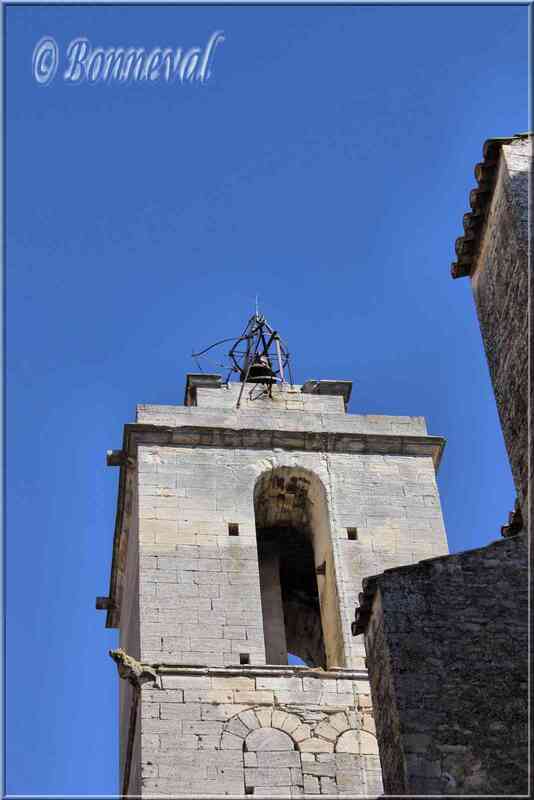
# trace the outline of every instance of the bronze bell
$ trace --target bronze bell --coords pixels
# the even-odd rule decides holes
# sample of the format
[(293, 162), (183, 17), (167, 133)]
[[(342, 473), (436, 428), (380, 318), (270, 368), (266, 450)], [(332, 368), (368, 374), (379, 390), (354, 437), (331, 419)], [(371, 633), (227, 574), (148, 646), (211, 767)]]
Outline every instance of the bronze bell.
[[(256, 383), (261, 383), (270, 384), (275, 382), (276, 378), (275, 374), (266, 355), (256, 355), (250, 367), (248, 375), (247, 382)], [(241, 380), (245, 380), (245, 374), (242, 373)]]

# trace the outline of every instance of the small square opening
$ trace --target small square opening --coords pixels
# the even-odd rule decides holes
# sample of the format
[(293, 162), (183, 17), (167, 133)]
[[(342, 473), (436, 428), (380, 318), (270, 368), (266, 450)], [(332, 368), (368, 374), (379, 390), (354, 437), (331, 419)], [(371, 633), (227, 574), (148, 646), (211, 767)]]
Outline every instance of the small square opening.
[(240, 653), (239, 656), (240, 661), (240, 665), (245, 665), (250, 664), (250, 655), (247, 653)]
[(239, 536), (239, 525), (236, 523), (229, 523), (228, 526), (228, 535), (231, 536)]
[(354, 541), (358, 540), (358, 532), (357, 528), (353, 527), (349, 527), (348, 529), (347, 527), (347, 537), (349, 540)]
[(250, 786), (245, 786), (245, 794), (248, 795), (253, 795), (254, 793), (254, 787)]

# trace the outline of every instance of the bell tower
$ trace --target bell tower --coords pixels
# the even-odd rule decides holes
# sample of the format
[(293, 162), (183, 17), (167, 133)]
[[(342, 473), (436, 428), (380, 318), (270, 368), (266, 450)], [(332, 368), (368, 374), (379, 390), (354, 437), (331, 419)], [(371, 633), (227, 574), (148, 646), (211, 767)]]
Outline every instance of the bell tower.
[(289, 353), (278, 333), (256, 312), (229, 351), (229, 375), (200, 372), (186, 376), (184, 405), (138, 405), (135, 424), (125, 424), (122, 449), (108, 452), (108, 464), (119, 468), (118, 497), (109, 594), (96, 603), (107, 612), (106, 625), (120, 629), (120, 649), (112, 653), (120, 674), (120, 790), (124, 795), (229, 796), (378, 795), (383, 791), (362, 638), (351, 636), (351, 620), (363, 577), (448, 552), (435, 477), (444, 442), (427, 434), (424, 418), (347, 414), (351, 383), (343, 380), (311, 380), (301, 385), (293, 384)]

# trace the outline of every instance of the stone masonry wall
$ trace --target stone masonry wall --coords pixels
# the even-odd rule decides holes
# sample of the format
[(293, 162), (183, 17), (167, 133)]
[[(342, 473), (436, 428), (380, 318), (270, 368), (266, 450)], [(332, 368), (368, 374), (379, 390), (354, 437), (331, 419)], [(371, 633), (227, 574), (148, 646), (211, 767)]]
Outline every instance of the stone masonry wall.
[[(423, 418), (355, 416), (345, 414), (343, 397), (280, 392), (278, 399), (253, 401), (235, 409), (237, 388), (196, 389), (196, 407), (140, 406), (136, 423), (127, 430), (121, 468), (128, 477), (115, 568), (119, 590), (113, 597), (113, 613), (121, 626), (121, 643), (130, 655), (158, 670), (158, 684), (141, 689), (127, 794), (135, 793), (143, 776), (142, 794), (279, 793), (287, 795), (322, 793), (380, 794), (380, 774), (366, 679), (363, 639), (351, 636), (350, 621), (361, 579), (368, 573), (448, 552), (433, 462), (441, 441), (428, 438)], [(263, 490), (262, 513), (270, 520), (270, 495), (281, 476), (310, 488), (303, 514), (319, 534), (314, 545), (315, 566), (324, 568), (317, 578), (325, 643), (330, 653), (326, 671), (266, 666), (256, 527), (255, 491)], [(133, 702), (129, 688), (124, 689), (121, 710), (122, 769), (124, 773)], [(273, 511), (285, 520), (285, 499)], [(332, 643), (332, 621), (339, 616), (339, 625)], [(255, 733), (258, 727), (269, 729), (266, 734)]]
[[(293, 453), (203, 448), (140, 447), (138, 453), (141, 637), (140, 658), (149, 662), (225, 665), (240, 663), (240, 653), (249, 654), (250, 663), (265, 664), (253, 494), (256, 481), (264, 472), (278, 467), (303, 468), (315, 474), (324, 483), (329, 499), (334, 565), (345, 652), (345, 663), (337, 666), (363, 667), (363, 642), (350, 635), (350, 621), (362, 577), (379, 570), (446, 552), (447, 548), (432, 460), (427, 457)], [(239, 525), (239, 536), (229, 536), (229, 524)], [(358, 540), (348, 540), (347, 528), (356, 528)]]
[(516, 488), (525, 521), (528, 484), (528, 415), (528, 314), (528, 191), (530, 162), (532, 157), (532, 139), (519, 139), (501, 147), (497, 178), (475, 268), (471, 276), (471, 283), (501, 424)]
[[(353, 454), (205, 447), (139, 446), (137, 454), (141, 631), (140, 658), (150, 662), (223, 665), (240, 664), (240, 654), (247, 653), (254, 664), (265, 664), (253, 490), (260, 475), (280, 467), (305, 469), (319, 478), (326, 490), (334, 564), (332, 578), (336, 583), (346, 662), (335, 666), (364, 667), (364, 640), (351, 637), (350, 622), (361, 579), (374, 572), (448, 551), (433, 464), (431, 457), (369, 454)], [(316, 412), (298, 413), (285, 409), (274, 415), (271, 402), (256, 401), (256, 412), (214, 407), (218, 402), (227, 403), (227, 391), (223, 388), (203, 391), (208, 407), (180, 408), (141, 407), (137, 420), (147, 422), (148, 412), (153, 425), (183, 424), (181, 411), (188, 412), (189, 424), (210, 427), (229, 417), (233, 426), (249, 427), (253, 414), (257, 425), (280, 427), (280, 420), (311, 429), (321, 421), (334, 431), (351, 419), (341, 407), (340, 413), (325, 415), (319, 413), (332, 398), (301, 395)], [(389, 434), (397, 426), (405, 433), (427, 434), (423, 419), (377, 417), (371, 425)], [(239, 536), (229, 536), (229, 524), (239, 525)], [(348, 528), (357, 529), (357, 540), (348, 540)], [(351, 426), (370, 425), (366, 418), (358, 418)], [(213, 421), (213, 408), (219, 422)]]
[(200, 670), (192, 671), (176, 668), (161, 670), (156, 685), (147, 684), (142, 688), (141, 758), (136, 767), (143, 797), (154, 795), (192, 796), (215, 795), (297, 796), (308, 795), (378, 795), (382, 792), (381, 773), (367, 680), (347, 671), (317, 673), (307, 669), (287, 667), (276, 671), (265, 669)]
[(478, 549), (392, 570), (365, 581), (359, 620), (366, 619), (366, 648), (385, 788), (386, 794), (526, 795), (528, 791), (528, 727), (527, 723), (528, 645), (528, 588), (526, 535), (518, 535)]

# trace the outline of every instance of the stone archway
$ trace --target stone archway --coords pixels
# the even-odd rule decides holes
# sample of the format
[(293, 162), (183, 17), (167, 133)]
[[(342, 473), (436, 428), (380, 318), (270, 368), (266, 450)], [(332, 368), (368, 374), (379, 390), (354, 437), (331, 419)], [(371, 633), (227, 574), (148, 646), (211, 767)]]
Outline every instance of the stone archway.
[(302, 792), (345, 795), (367, 793), (367, 788), (381, 786), (381, 774), (376, 737), (372, 731), (371, 718), (364, 718), (362, 727), (354, 727), (355, 722), (347, 712), (337, 712), (324, 715), (316, 721), (305, 719), (299, 714), (272, 707), (258, 706), (240, 712), (225, 723), (220, 745), (224, 749), (241, 750), (243, 759), (242, 766), (245, 794), (259, 796), (283, 795), (291, 796)]
[(295, 749), (295, 744), (289, 734), (276, 728), (268, 727), (262, 727), (249, 733), (244, 742), (244, 770), (245, 794), (263, 795), (270, 796), (274, 791), (283, 793), (291, 796), (293, 788), (303, 788), (303, 781), (300, 752)]
[(287, 664), (288, 651), (298, 656), (310, 665), (323, 667), (344, 665), (343, 641), (335, 572), (327, 495), (323, 483), (313, 472), (299, 467), (278, 467), (261, 474), (255, 485), (254, 498), (265, 643), (268, 664)]
[(243, 753), (244, 788), (247, 795), (259, 795), (270, 796), (274, 792), (290, 796), (292, 787), (303, 788), (303, 779), (300, 754), (297, 741), (293, 738), (292, 733), (302, 727), (301, 719), (293, 714), (263, 707), (241, 711), (225, 723), (221, 743), (225, 747), (241, 748)]

